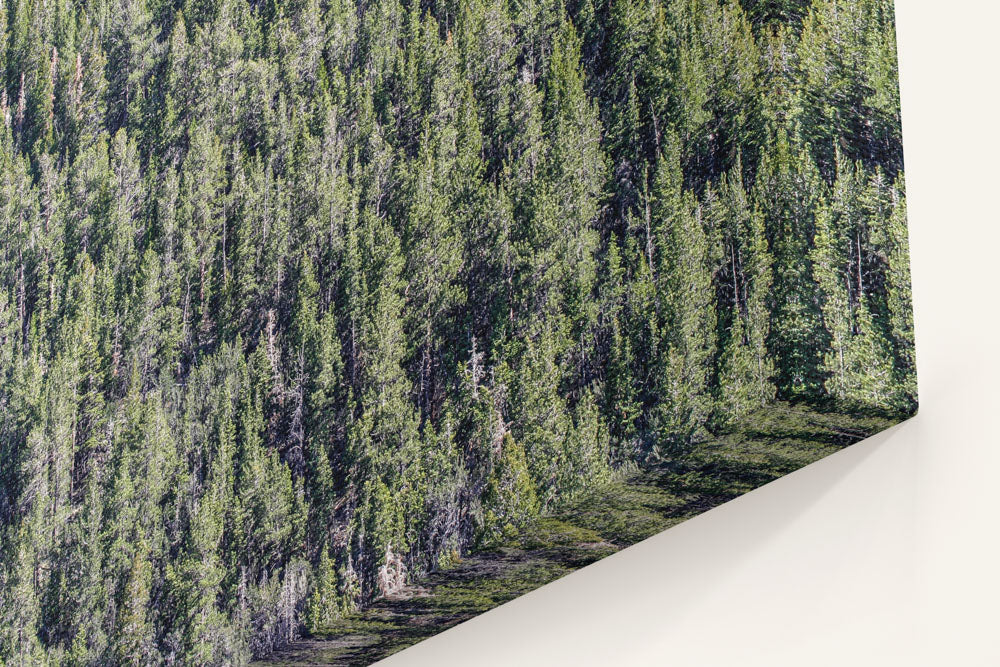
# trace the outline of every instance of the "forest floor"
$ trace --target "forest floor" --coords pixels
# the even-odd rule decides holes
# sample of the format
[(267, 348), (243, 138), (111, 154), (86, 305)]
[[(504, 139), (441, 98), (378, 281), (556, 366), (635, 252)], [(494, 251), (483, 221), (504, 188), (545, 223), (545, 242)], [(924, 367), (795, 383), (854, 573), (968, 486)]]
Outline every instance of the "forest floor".
[(519, 539), (495, 551), (471, 554), (449, 569), (430, 573), (394, 596), (381, 599), (327, 628), (321, 636), (302, 639), (261, 661), (258, 665), (362, 667), (370, 664), (723, 503), (886, 428), (898, 421), (875, 416), (854, 416), (797, 406), (777, 405), (746, 421), (740, 430), (699, 444), (690, 454), (674, 462), (625, 475), (622, 479), (582, 493), (527, 528)]

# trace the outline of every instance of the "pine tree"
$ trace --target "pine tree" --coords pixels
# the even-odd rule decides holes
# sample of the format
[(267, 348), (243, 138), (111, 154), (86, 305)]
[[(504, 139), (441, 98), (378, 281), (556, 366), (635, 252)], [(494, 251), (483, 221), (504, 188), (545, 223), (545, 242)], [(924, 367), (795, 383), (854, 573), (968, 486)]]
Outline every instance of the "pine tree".
[[(442, 354), (450, 316), (460, 304), (461, 294), (456, 280), (460, 267), (462, 246), (452, 217), (455, 203), (449, 192), (449, 181), (455, 178), (451, 173), (456, 167), (457, 134), (452, 113), (439, 108), (437, 114), (444, 126), (425, 129), (419, 154), (410, 169), (412, 183), (404, 244), (408, 248), (406, 272), (407, 283), (413, 286), (408, 305), (414, 319), (408, 324), (409, 338), (419, 342), (415, 361), (419, 405), (424, 416), (431, 416), (435, 407), (440, 403)], [(477, 174), (473, 171), (462, 174), (463, 179), (475, 179)]]
[(141, 545), (134, 557), (125, 587), (122, 603), (116, 623), (116, 637), (114, 643), (115, 660), (120, 664), (136, 666), (146, 664), (153, 657), (154, 645), (153, 627), (148, 615), (147, 608), (150, 603), (150, 591), (152, 580), (151, 566), (147, 555), (148, 547)]
[(119, 0), (113, 14), (108, 42), (105, 48), (109, 57), (107, 70), (111, 77), (108, 83), (111, 94), (108, 98), (109, 127), (115, 130), (132, 125), (137, 126), (148, 117), (144, 97), (145, 84), (153, 64), (152, 48), (154, 37), (152, 18), (146, 0)]
[(610, 421), (611, 432), (618, 446), (618, 456), (629, 457), (638, 440), (638, 430), (643, 407), (639, 397), (637, 372), (640, 362), (633, 348), (633, 337), (628, 326), (630, 319), (626, 300), (628, 296), (624, 268), (621, 264), (620, 253), (617, 243), (611, 243), (606, 254), (605, 296), (607, 351), (602, 353), (607, 357), (604, 381), (605, 397), (604, 410)]
[(182, 256), (184, 260), (185, 318), (186, 342), (194, 348), (213, 345), (217, 333), (215, 319), (212, 315), (218, 268), (213, 261), (216, 246), (222, 238), (225, 219), (223, 212), (224, 164), (221, 145), (217, 136), (208, 126), (195, 124), (189, 131), (192, 143), (180, 171), (181, 180), (180, 197), (182, 201), (180, 231)]
[(822, 192), (820, 178), (804, 150), (796, 152), (786, 133), (782, 132), (778, 136), (773, 148), (762, 161), (755, 186), (755, 197), (768, 223), (766, 231), (769, 249), (774, 260), (774, 281), (770, 304), (771, 316), (768, 349), (775, 359), (777, 395), (785, 399), (818, 396), (822, 390), (821, 351), (828, 345), (816, 299), (812, 265), (808, 258), (810, 240), (815, 232), (815, 210)]
[[(878, 300), (869, 247), (871, 232), (866, 208), (880, 208), (878, 180), (868, 187), (859, 181), (860, 167), (839, 166), (830, 211), (819, 209), (816, 216), (815, 248), (812, 252), (814, 271), (820, 294), (824, 323), (830, 338), (830, 349), (823, 364), (829, 377), (825, 384), (828, 392), (836, 398), (876, 405), (891, 400), (892, 357), (888, 342), (874, 313)], [(888, 214), (878, 211), (871, 218), (878, 219)]]
[(766, 344), (769, 334), (768, 301), (773, 280), (773, 260), (767, 246), (763, 216), (751, 208), (741, 177), (740, 162), (720, 183), (720, 191), (709, 212), (715, 221), (722, 246), (719, 270), (716, 277), (718, 287), (726, 296), (718, 307), (720, 324), (728, 320), (730, 328), (722, 343), (718, 397), (725, 421), (730, 421), (766, 405), (774, 398), (775, 390), (772, 380), (774, 365), (768, 354)]
[(845, 396), (866, 405), (884, 405), (891, 404), (892, 398), (893, 374), (891, 349), (870, 312), (867, 304), (861, 304), (855, 315), (855, 333), (850, 337), (845, 353), (849, 363), (839, 383), (834, 383), (830, 390), (835, 395)]
[(25, 524), (18, 530), (13, 527), (6, 528), (4, 536), (4, 561), (0, 571), (0, 600), (3, 604), (0, 608), (0, 638), (0, 655), (8, 662), (26, 664), (45, 661), (45, 649), (38, 637), (39, 618), (41, 614), (39, 597), (34, 578), (38, 563), (29, 538), (31, 527)]
[(655, 370), (655, 403), (650, 407), (651, 445), (654, 452), (666, 451), (689, 444), (706, 421), (712, 407), (708, 389), (710, 365), (716, 342), (714, 338), (715, 316), (710, 270), (710, 250), (701, 208), (694, 201), (691, 193), (682, 191), (678, 144), (672, 141), (667, 144), (668, 152), (659, 158), (652, 194), (652, 211), (654, 247), (653, 279), (655, 284), (659, 337)]
[(848, 347), (854, 326), (848, 288), (849, 280), (845, 270), (846, 257), (828, 211), (822, 208), (816, 215), (815, 247), (812, 253), (814, 272), (823, 300), (823, 311), (825, 327), (830, 337), (830, 350), (827, 354), (824, 365), (829, 376), (826, 385), (837, 396), (844, 397), (847, 384), (846, 378), (854, 361), (848, 358)]
[[(366, 591), (370, 593), (377, 589), (377, 570), (391, 565), (395, 557), (409, 549), (410, 544), (405, 533), (408, 518), (417, 517), (415, 505), (422, 500), (421, 491), (408, 483), (419, 478), (417, 414), (407, 399), (409, 387), (403, 368), (405, 342), (400, 315), (402, 307), (400, 277), (402, 266), (397, 233), (385, 222), (366, 208), (362, 220), (361, 252), (372, 276), (367, 283), (376, 286), (359, 324), (358, 341), (361, 385), (366, 388), (359, 400), (361, 414), (348, 435), (349, 476), (360, 492), (361, 501), (354, 522), (360, 561), (368, 577)], [(391, 494), (389, 483), (395, 489), (408, 489), (409, 493)]]
[(312, 592), (309, 597), (305, 621), (306, 627), (311, 634), (315, 634), (323, 629), (340, 616), (342, 609), (342, 602), (339, 595), (339, 583), (333, 560), (329, 555), (328, 547), (324, 543), (316, 570)]
[(225, 624), (225, 618), (217, 603), (223, 576), (219, 548), (223, 533), (223, 518), (226, 496), (224, 479), (223, 464), (229, 461), (220, 461), (215, 467), (217, 478), (212, 480), (206, 492), (191, 508), (191, 522), (182, 552), (176, 561), (168, 565), (166, 577), (174, 619), (173, 626), (180, 642), (181, 650), (180, 658), (190, 664), (209, 664), (217, 661), (218, 641)]
[(909, 244), (906, 223), (906, 194), (901, 190), (902, 178), (901, 173), (891, 191), (892, 209), (888, 218), (872, 220), (875, 227), (872, 234), (875, 251), (884, 264), (885, 278), (886, 304), (888, 312), (888, 335), (893, 351), (896, 393), (895, 403), (905, 414), (915, 411), (917, 394), (912, 299), (909, 260)]
[(515, 442), (524, 442), (528, 466), (542, 509), (552, 505), (561, 491), (568, 491), (580, 481), (570, 478), (565, 451), (573, 426), (571, 416), (559, 391), (562, 371), (558, 363), (557, 348), (558, 334), (550, 328), (543, 328), (536, 333), (537, 339), (527, 338), (518, 359), (519, 364), (509, 370), (501, 369), (497, 372), (503, 382), (508, 373), (513, 373), (510, 392), (511, 400), (510, 413), (512, 436)]
[(319, 286), (316, 280), (311, 259), (306, 254), (301, 261), (296, 309), (292, 326), (295, 339), (290, 364), (297, 378), (294, 391), (297, 405), (293, 414), (292, 433), (305, 458), (310, 508), (309, 524), (314, 533), (314, 542), (321, 542), (329, 527), (335, 501), (333, 472), (329, 457), (343, 437), (345, 414), (340, 406), (347, 399), (342, 383), (341, 359), (336, 338), (336, 329), (334, 317), (328, 314), (321, 318), (318, 309)]
[(494, 453), (492, 467), (483, 496), (483, 517), (479, 540), (484, 547), (496, 546), (517, 536), (518, 529), (539, 512), (539, 502), (527, 466), (524, 449), (516, 443), (508, 430), (503, 436)]

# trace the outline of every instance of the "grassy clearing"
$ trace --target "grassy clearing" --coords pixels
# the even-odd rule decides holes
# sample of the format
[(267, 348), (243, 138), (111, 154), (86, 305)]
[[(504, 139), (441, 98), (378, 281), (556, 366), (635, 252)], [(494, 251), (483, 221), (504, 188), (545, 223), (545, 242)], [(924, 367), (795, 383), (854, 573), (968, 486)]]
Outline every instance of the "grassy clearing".
[(594, 488), (564, 503), (559, 509), (528, 526), (516, 540), (493, 552), (472, 554), (449, 568), (427, 575), (398, 597), (380, 600), (368, 608), (338, 621), (318, 636), (299, 642), (268, 659), (265, 664), (295, 666), (317, 665), (364, 666), (521, 595), (819, 459), (893, 424), (898, 420), (876, 416), (854, 416), (797, 406), (777, 405), (745, 421), (740, 430), (698, 444), (684, 457)]

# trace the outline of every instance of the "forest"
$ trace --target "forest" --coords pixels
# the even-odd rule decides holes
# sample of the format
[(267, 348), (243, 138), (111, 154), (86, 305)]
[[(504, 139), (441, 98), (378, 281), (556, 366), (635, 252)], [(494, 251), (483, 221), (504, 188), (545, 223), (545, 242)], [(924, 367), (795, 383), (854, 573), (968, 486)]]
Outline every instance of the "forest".
[(891, 0), (0, 0), (0, 665), (242, 665), (477, 550), (488, 549), (592, 487), (636, 468), (674, 459), (773, 402), (910, 415), (917, 406), (894, 18)]

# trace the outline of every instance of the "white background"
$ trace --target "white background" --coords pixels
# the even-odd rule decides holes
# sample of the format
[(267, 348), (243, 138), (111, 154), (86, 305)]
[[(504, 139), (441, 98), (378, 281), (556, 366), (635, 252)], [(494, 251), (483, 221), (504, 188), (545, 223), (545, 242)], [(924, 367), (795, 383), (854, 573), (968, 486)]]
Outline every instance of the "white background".
[(914, 419), (385, 660), (386, 667), (619, 665), (722, 666), (1000, 666), (1000, 440), (996, 418), (1000, 403), (1000, 214), (1000, 141), (1000, 58), (998, 52), (1000, 6), (991, 0), (896, 0), (921, 410)]

